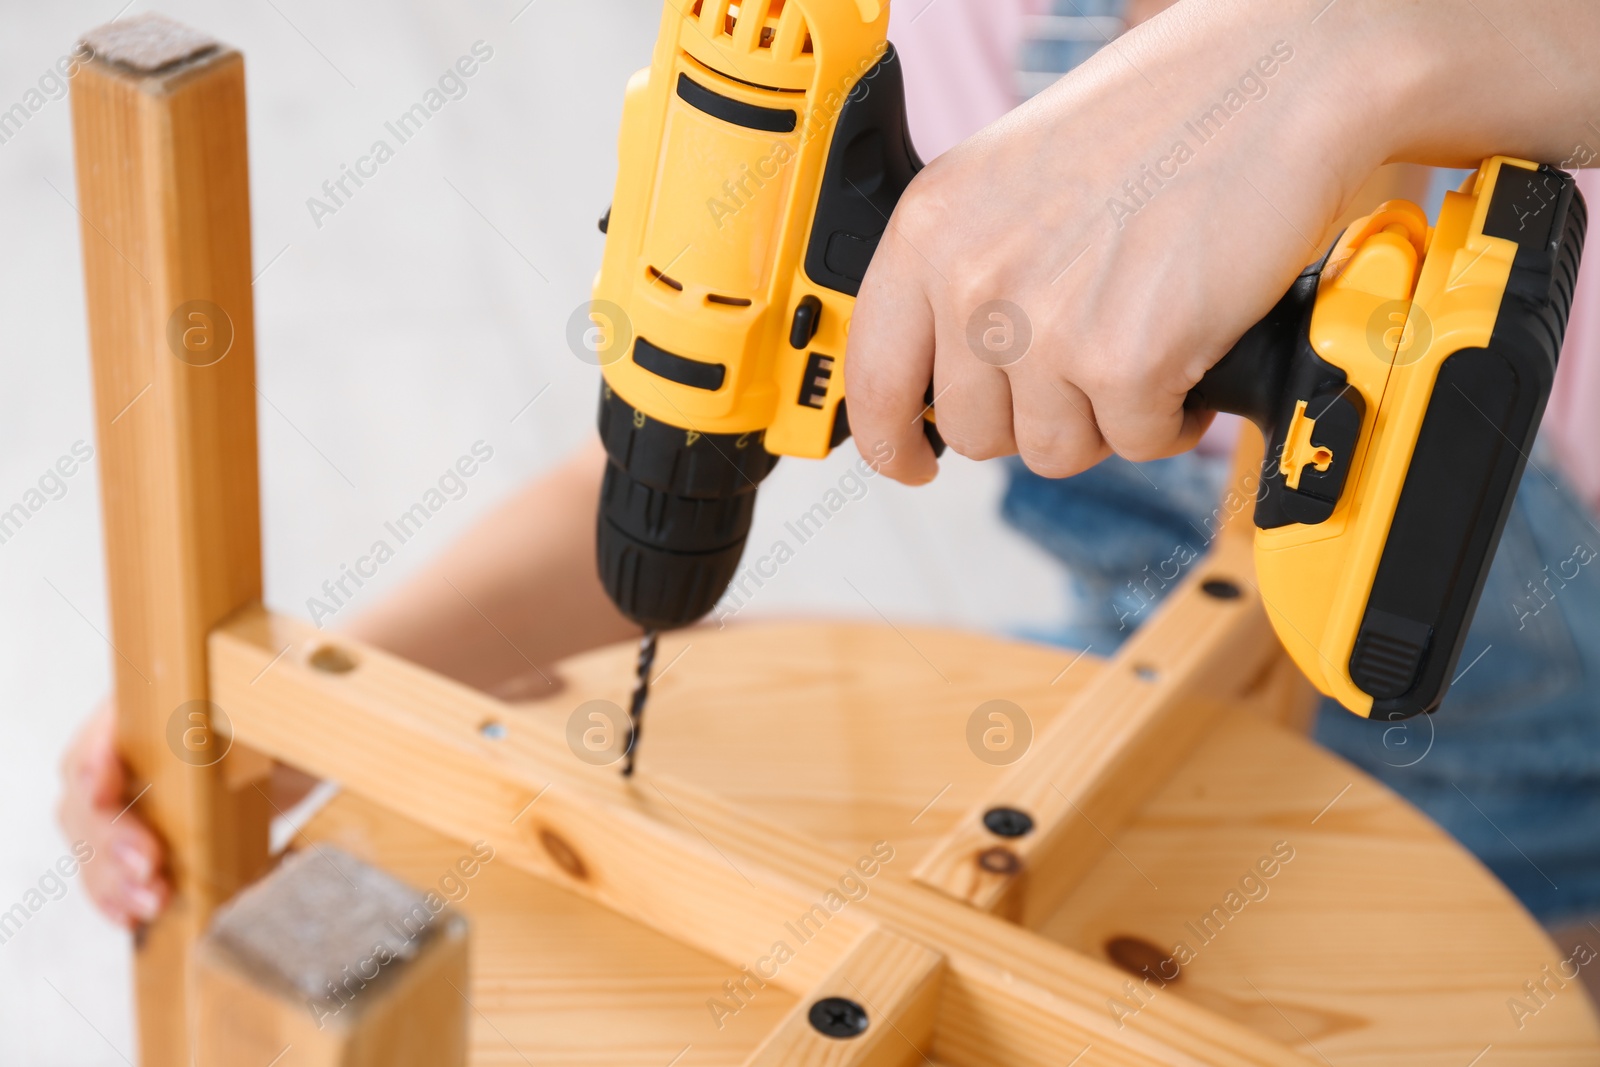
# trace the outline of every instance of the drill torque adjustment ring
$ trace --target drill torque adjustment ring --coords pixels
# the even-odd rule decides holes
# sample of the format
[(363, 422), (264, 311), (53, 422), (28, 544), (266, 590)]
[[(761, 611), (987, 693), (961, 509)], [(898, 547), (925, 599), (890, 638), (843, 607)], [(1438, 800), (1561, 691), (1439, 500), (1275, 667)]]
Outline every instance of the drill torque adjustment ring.
[(762, 434), (703, 434), (662, 423), (628, 404), (609, 387), (603, 388), (599, 428), (609, 459), (601, 490), (597, 545), (600, 574), (607, 593), (621, 611), (648, 631), (669, 630), (691, 624), (710, 612), (733, 578), (752, 524), (757, 487), (778, 462), (762, 445)]

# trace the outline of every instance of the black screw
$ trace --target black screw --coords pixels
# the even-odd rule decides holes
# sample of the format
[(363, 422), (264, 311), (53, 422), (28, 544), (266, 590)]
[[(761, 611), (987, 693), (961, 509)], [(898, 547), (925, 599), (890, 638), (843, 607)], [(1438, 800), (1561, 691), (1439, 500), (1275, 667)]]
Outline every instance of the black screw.
[(1003, 838), (1016, 838), (1024, 836), (1031, 832), (1035, 825), (1032, 817), (1026, 813), (1013, 808), (997, 807), (986, 812), (983, 818), (984, 825), (992, 833)]
[(858, 1003), (841, 997), (829, 997), (817, 1001), (811, 1007), (808, 1014), (809, 1023), (820, 1033), (831, 1038), (842, 1039), (854, 1038), (866, 1031), (869, 1025), (867, 1013)]
[(1207, 595), (1217, 599), (1229, 600), (1238, 599), (1242, 594), (1238, 585), (1225, 579), (1209, 579), (1202, 584), (1202, 589)]

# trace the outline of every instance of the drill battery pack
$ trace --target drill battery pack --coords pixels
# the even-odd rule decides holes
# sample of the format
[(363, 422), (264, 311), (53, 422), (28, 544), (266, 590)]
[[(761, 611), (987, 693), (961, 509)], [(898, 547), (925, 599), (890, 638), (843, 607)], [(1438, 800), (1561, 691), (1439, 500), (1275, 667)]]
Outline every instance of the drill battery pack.
[(1387, 721), (1437, 709), (1452, 680), (1491, 562), (1548, 401), (1573, 297), (1586, 226), (1585, 205), (1570, 175), (1551, 167), (1495, 156), (1446, 199), (1435, 227), (1413, 203), (1392, 202), (1348, 229), (1321, 263), (1302, 274), (1284, 300), (1209, 373), (1190, 399), (1199, 406), (1245, 414), (1261, 427), (1269, 447), (1256, 493), (1256, 567), (1260, 593), (1279, 638), (1316, 687), (1356, 713)]

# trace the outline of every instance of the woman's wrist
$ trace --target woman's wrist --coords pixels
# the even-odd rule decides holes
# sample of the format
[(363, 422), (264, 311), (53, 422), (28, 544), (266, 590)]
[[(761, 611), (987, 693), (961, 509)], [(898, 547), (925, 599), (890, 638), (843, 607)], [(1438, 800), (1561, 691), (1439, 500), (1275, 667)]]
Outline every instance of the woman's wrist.
[[(1600, 74), (1592, 55), (1600, 36), (1600, 5), (1590, 0), (1547, 0), (1531, 6), (1522, 0), (1475, 0), (1464, 7), (1455, 0), (1336, 0), (1320, 23), (1337, 42), (1336, 50), (1360, 62), (1370, 83), (1364, 112), (1380, 117), (1384, 161), (1470, 168), (1490, 155), (1504, 154), (1571, 167), (1591, 165), (1600, 146)], [(1351, 83), (1359, 88), (1364, 76), (1356, 70)]]
[[(1273, 0), (1186, 0), (1150, 22), (1130, 44), (1132, 62), (1149, 67), (1158, 93), (1189, 97), (1194, 117), (1179, 133), (1198, 142), (1194, 155), (1209, 154), (1211, 139), (1235, 155), (1223, 165), (1249, 179), (1260, 194), (1279, 206), (1292, 200), (1316, 205), (1331, 221), (1407, 136), (1400, 105), (1407, 71), (1389, 67), (1390, 50), (1380, 46), (1404, 19), (1387, 12), (1366, 20), (1367, 31), (1339, 10), (1366, 0), (1335, 0), (1325, 9)], [(1304, 217), (1293, 220), (1296, 227), (1315, 223)]]
[[(1185, 50), (1215, 68), (1221, 50), (1283, 41), (1295, 55), (1271, 89), (1280, 98), (1266, 109), (1275, 127), (1268, 139), (1326, 169), (1348, 197), (1376, 167), (1393, 161), (1468, 168), (1496, 153), (1575, 167), (1593, 165), (1600, 156), (1600, 68), (1589, 54), (1600, 39), (1600, 5), (1590, 0), (1550, 0), (1530, 7), (1519, 0), (1477, 0), (1465, 6), (1454, 0), (1328, 0), (1290, 5), (1278, 0), (1188, 0), (1151, 23), (1167, 52)], [(1294, 160), (1280, 155), (1263, 161), (1295, 172)]]

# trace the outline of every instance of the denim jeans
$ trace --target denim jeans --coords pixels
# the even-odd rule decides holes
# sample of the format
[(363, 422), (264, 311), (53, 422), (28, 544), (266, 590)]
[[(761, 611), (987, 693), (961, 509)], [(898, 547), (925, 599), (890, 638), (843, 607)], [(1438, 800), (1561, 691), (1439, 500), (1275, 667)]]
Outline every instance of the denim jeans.
[[(1314, 738), (1408, 798), (1472, 851), (1543, 921), (1554, 922), (1600, 913), (1600, 531), (1546, 454), (1537, 449), (1523, 479), (1457, 669), (1457, 679), (1438, 713), (1401, 723), (1370, 722), (1327, 701), (1317, 719)], [(1210, 520), (1229, 470), (1227, 460), (1191, 454), (1139, 465), (1115, 458), (1074, 479), (1049, 482), (1012, 460), (1004, 519), (1067, 565), (1070, 610), (1058, 629), (1024, 635), (1109, 656), (1171, 585), (1153, 577), (1172, 573), (1164, 564), (1182, 548), (1202, 549), (1209, 544)]]

